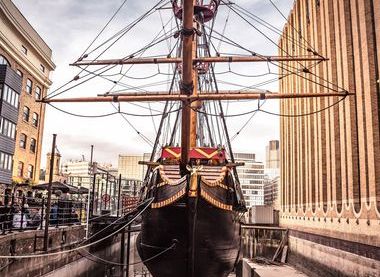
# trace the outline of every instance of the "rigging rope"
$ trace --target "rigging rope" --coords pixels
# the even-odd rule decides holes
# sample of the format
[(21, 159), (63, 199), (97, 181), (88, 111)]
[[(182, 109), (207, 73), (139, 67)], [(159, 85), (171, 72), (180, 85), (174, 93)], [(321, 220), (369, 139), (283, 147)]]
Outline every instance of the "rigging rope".
[(96, 115), (86, 115), (73, 113), (62, 109), (57, 107), (50, 103), (46, 103), (55, 109), (66, 114), (77, 117), (86, 118), (99, 118), (111, 116), (118, 114), (122, 114), (130, 116), (139, 117), (155, 117), (164, 115), (168, 113), (173, 113), (178, 111), (182, 109), (181, 108), (164, 113), (150, 114), (137, 114), (120, 111), (118, 111), (106, 114)]
[[(283, 52), (289, 56), (291, 56), (288, 51), (287, 51), (262, 31), (255, 26), (245, 18), (237, 11), (231, 6), (229, 6), (230, 9), (248, 24), (272, 43)], [(334, 86), (338, 89), (335, 89), (335, 90), (329, 87), (322, 84), (318, 83), (320, 87), (321, 86), (335, 91), (341, 90), (345, 90), (345, 89), (334, 83), (321, 77), (316, 75), (317, 74), (311, 74), (324, 82), (325, 82)], [(296, 74), (299, 77), (306, 79), (312, 82), (314, 81), (306, 78), (306, 77)], [(303, 67), (304, 67), (302, 63), (298, 61), (296, 62)], [(286, 65), (287, 67), (292, 68), (292, 66), (288, 65)], [(288, 71), (288, 69), (281, 67), (279, 68), (281, 68)], [(308, 72), (306, 73), (310, 73), (312, 72)]]
[[(155, 12), (155, 8), (163, 2), (165, 0), (161, 0), (144, 14), (128, 25), (124, 28), (122, 29), (124, 30), (116, 41), (105, 49), (101, 54), (96, 57), (93, 61), (100, 57), (102, 55), (115, 43), (132, 29), (139, 23), (143, 20), (148, 17)], [(67, 89), (60, 93), (58, 93), (58, 91), (70, 84), (72, 82), (77, 80), (79, 80), (75, 77), (62, 85), (45, 96), (44, 99), (48, 98), (52, 98), (57, 96), (63, 93), (76, 87), (77, 87), (77, 85), (73, 86), (68, 89)], [(104, 69), (108, 67), (110, 69), (103, 71), (103, 73), (115, 67), (116, 66), (109, 66), (107, 65), (95, 71), (96, 72)], [(80, 70), (80, 71), (76, 76), (79, 76), (82, 71), (84, 70)], [(86, 82), (94, 78), (89, 78), (89, 79), (85, 81)], [(80, 84), (82, 84), (85, 82), (81, 82)], [(88, 76), (88, 75), (84, 77), (81, 78), (84, 78)]]

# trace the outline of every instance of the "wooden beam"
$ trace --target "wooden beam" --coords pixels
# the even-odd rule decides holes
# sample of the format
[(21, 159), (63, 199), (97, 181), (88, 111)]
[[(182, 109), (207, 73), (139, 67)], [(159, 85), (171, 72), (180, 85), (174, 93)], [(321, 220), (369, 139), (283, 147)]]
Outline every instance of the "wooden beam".
[[(210, 57), (201, 57), (193, 59), (192, 63), (194, 64), (203, 62), (214, 63), (239, 62), (282, 62), (307, 61), (324, 61), (329, 60), (322, 57), (316, 56), (304, 56), (300, 57), (296, 56), (285, 57), (281, 56), (263, 56), (232, 56)], [(70, 65), (76, 66), (93, 65), (102, 65), (143, 64), (169, 64), (176, 63), (178, 64), (182, 62), (182, 58), (127, 58), (123, 59), (116, 59), (98, 60), (92, 61), (86, 60), (78, 61)]]
[(175, 95), (171, 94), (135, 94), (129, 95), (92, 97), (74, 98), (57, 98), (37, 100), (37, 102), (52, 103), (97, 102), (146, 102), (169, 101), (186, 101), (191, 102), (195, 101), (232, 100), (246, 100), (269, 99), (315, 98), (322, 97), (343, 96), (356, 95), (353, 93), (280, 93), (261, 93), (257, 92), (251, 93), (246, 92), (242, 93), (237, 92), (235, 93), (227, 93), (219, 92), (221, 93), (216, 93), (193, 95), (183, 95), (179, 94)]

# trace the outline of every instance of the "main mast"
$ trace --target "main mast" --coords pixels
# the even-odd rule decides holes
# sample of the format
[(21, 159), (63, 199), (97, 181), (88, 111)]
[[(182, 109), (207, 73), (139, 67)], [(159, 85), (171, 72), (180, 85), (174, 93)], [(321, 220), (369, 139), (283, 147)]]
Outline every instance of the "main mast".
[[(194, 16), (194, 5), (196, 4), (196, 0), (184, 0), (182, 13), (183, 23), (181, 34), (183, 39), (182, 46), (182, 78), (180, 86), (180, 94), (188, 96), (197, 94), (196, 79), (195, 73), (193, 69), (193, 60), (196, 54), (197, 41), (195, 37), (195, 24), (193, 20)], [(191, 108), (192, 103), (187, 99), (182, 102), (182, 117), (181, 140), (181, 171), (185, 169), (189, 159), (188, 155), (190, 147), (194, 147), (196, 143), (196, 115)]]

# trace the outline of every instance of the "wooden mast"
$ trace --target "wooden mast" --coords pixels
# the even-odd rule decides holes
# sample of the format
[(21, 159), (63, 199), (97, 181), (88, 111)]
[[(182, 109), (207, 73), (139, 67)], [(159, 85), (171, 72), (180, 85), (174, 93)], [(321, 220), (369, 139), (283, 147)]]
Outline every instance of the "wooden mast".
[[(181, 33), (183, 39), (182, 46), (182, 80), (180, 86), (180, 95), (189, 96), (193, 95), (196, 90), (194, 83), (193, 60), (196, 49), (194, 43), (194, 34), (195, 36), (193, 19), (194, 15), (194, 2), (197, 0), (183, 0), (183, 25)], [(189, 156), (188, 155), (191, 144), (193, 144), (190, 139), (194, 136), (190, 133), (194, 130), (191, 125), (191, 103), (189, 99), (182, 100), (182, 115), (181, 138), (181, 163), (182, 171), (184, 171), (189, 160)]]
[[(191, 102), (190, 121), (190, 148), (196, 147), (197, 137), (197, 123), (198, 117), (197, 110), (200, 108), (201, 102), (198, 100)], [(196, 33), (194, 31), (193, 40), (193, 47), (192, 64), (191, 62), (192, 67), (193, 85), (194, 87), (192, 95), (194, 97), (198, 96), (198, 72), (195, 68), (194, 61), (197, 57), (198, 41), (198, 37)], [(193, 26), (194, 30), (198, 28), (197, 24), (194, 20), (193, 22)], [(197, 5), (196, 0), (193, 0), (193, 6)]]

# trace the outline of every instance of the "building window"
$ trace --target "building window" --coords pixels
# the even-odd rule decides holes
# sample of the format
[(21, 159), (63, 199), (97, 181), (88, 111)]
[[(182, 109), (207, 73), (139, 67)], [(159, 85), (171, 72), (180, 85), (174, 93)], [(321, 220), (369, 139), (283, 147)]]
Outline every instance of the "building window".
[(32, 125), (36, 127), (38, 127), (38, 123), (39, 117), (37, 113), (33, 113), (32, 120)]
[(20, 136), (20, 142), (19, 144), (20, 148), (25, 149), (26, 149), (26, 145), (27, 137), (23, 132)]
[(22, 53), (24, 53), (26, 56), (28, 52), (28, 50), (23, 44), (21, 49)]
[(18, 108), (19, 104), (19, 94), (15, 91), (6, 85), (2, 86), (0, 84), (0, 95), (2, 90), (3, 92), (2, 91), (3, 99), (3, 100), (16, 108)]
[(33, 165), (29, 165), (28, 167), (27, 178), (28, 178), (32, 179), (33, 177), (33, 172), (34, 168)]
[(41, 88), (37, 86), (35, 90), (35, 99), (39, 100), (41, 97)]
[(40, 70), (43, 72), (45, 72), (45, 68), (41, 63), (40, 68)]
[(16, 129), (16, 124), (4, 118), (1, 118), (0, 121), (0, 132), (1, 134), (10, 138), (15, 139)]
[(30, 110), (29, 107), (25, 106), (24, 105), (23, 114), (23, 120), (27, 122), (29, 121)]
[(32, 138), (31, 137), (30, 144), (30, 151), (33, 153), (37, 152), (36, 151), (36, 139)]
[(6, 65), (10, 66), (10, 63), (9, 62), (4, 56), (0, 55), (0, 64), (2, 65)]
[(17, 172), (17, 176), (19, 177), (23, 177), (24, 165), (24, 163), (20, 161), (18, 164)]
[(23, 79), (23, 75), (22, 71), (21, 71), (17, 69), (16, 73), (22, 78), (20, 79)]
[(32, 95), (32, 88), (33, 84), (31, 80), (29, 79), (27, 79), (26, 86), (26, 92), (31, 95)]
[(11, 171), (12, 169), (12, 156), (9, 154), (5, 154), (7, 153), (0, 152), (0, 169), (8, 171)]

